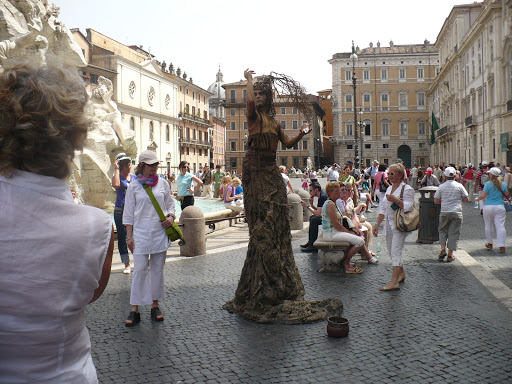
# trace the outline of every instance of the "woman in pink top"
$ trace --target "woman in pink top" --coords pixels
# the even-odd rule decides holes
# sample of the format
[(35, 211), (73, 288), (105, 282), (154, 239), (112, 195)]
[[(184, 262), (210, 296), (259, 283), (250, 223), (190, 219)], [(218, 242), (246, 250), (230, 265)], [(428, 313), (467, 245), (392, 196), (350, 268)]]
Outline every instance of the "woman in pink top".
[(386, 174), (387, 164), (380, 164), (378, 168), (378, 172), (376, 174), (374, 178), (375, 182), (374, 183), (374, 192), (377, 196), (379, 200), (379, 213), (380, 215), (383, 205), (382, 203), (384, 200), (387, 188), (390, 184), (387, 179), (387, 172)]

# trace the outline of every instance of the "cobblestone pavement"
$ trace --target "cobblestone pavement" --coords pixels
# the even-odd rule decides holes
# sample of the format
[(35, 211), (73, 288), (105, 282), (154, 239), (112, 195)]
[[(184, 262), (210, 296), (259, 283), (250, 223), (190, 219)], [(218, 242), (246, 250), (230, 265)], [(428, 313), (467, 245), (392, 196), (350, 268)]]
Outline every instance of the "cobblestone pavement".
[[(167, 319), (162, 323), (151, 322), (148, 308), (141, 309), (142, 322), (134, 328), (126, 328), (123, 323), (128, 314), (131, 277), (114, 268), (109, 284), (103, 296), (87, 308), (87, 324), (91, 333), (93, 356), (100, 382), (145, 383), (500, 383), (512, 383), (512, 312), (477, 279), (461, 258), (450, 264), (437, 262), (438, 245), (417, 244), (415, 232), (408, 237), (404, 254), (407, 278), (400, 291), (378, 292), (391, 275), (391, 264), (384, 245), (380, 264), (368, 266), (364, 261), (356, 262), (366, 270), (362, 275), (320, 274), (318, 254), (301, 252), (299, 246), (306, 237), (306, 230), (294, 232), (293, 248), (309, 301), (338, 296), (344, 304), (344, 316), (350, 320), (350, 335), (342, 340), (327, 337), (325, 321), (306, 325), (264, 325), (251, 323), (221, 309), (221, 305), (233, 297), (245, 257), (247, 236), (246, 225), (240, 224), (233, 228), (211, 235), (207, 242), (207, 255), (190, 258), (177, 258), (176, 245), (171, 247), (165, 269), (166, 298), (160, 305)], [(477, 211), (467, 204), (461, 247), (480, 263), (480, 267), (490, 271), (510, 287), (510, 263), (508, 257), (483, 250), (483, 222)], [(370, 213), (369, 220), (374, 223), (376, 213)], [(384, 239), (380, 235), (372, 247)], [(509, 234), (507, 247), (512, 251)]]

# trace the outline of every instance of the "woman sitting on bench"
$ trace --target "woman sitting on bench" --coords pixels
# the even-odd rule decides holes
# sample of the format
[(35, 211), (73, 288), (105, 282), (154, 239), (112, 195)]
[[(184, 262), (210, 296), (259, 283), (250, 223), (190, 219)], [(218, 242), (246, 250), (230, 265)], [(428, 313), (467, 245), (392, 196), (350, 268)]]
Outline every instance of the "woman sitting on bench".
[(351, 258), (358, 252), (365, 253), (364, 239), (358, 229), (347, 229), (342, 223), (343, 216), (335, 204), (336, 200), (340, 199), (342, 193), (347, 193), (346, 187), (341, 188), (339, 182), (329, 182), (326, 186), (326, 192), (329, 198), (324, 204), (322, 208), (322, 219), (323, 239), (335, 242), (348, 242), (351, 246), (345, 254), (341, 262), (342, 266), (347, 274), (358, 274), (363, 273), (362, 269), (356, 266), (352, 266), (350, 263)]

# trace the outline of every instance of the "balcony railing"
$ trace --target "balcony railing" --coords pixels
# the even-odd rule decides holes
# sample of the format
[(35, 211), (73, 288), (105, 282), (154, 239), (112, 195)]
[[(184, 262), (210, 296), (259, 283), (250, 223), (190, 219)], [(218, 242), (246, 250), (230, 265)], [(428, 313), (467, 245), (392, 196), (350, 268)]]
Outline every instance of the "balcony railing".
[(211, 125), (209, 120), (196, 116), (189, 114), (185, 112), (181, 112), (179, 113), (179, 117), (180, 117), (187, 120), (210, 126)]
[(184, 138), (180, 138), (180, 144), (186, 144), (198, 146), (213, 147), (213, 140), (202, 140), (192, 139), (185, 137)]
[(443, 136), (447, 134), (454, 133), (455, 131), (455, 126), (446, 126), (436, 131), (436, 137), (438, 138)]
[(333, 144), (352, 143), (356, 142), (355, 141), (355, 138), (356, 137), (348, 135), (350, 136), (332, 136), (329, 138), (329, 142)]

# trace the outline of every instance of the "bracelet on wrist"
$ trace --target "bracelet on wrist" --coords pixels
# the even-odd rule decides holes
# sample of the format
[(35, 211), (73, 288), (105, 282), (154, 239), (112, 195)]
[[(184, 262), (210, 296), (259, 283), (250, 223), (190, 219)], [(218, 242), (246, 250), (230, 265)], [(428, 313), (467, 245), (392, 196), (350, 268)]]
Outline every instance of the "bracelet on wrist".
[(127, 236), (126, 241), (128, 241), (132, 239), (134, 238), (130, 237), (132, 236), (128, 237)]

